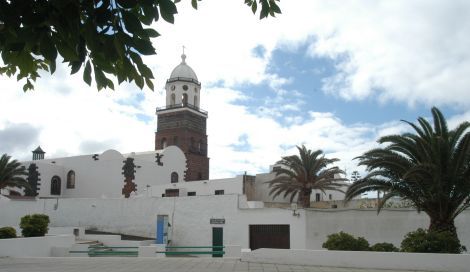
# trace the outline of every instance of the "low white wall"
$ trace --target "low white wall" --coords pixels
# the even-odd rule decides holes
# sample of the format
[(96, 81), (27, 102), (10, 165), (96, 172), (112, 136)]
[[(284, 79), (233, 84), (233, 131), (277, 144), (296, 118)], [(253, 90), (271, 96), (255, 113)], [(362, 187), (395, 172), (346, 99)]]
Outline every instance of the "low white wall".
[[(429, 218), (424, 212), (418, 213), (412, 209), (384, 209), (378, 215), (376, 209), (308, 209), (306, 212), (307, 220), (306, 224), (307, 228), (306, 236), (307, 244), (307, 249), (323, 249), (322, 245), (327, 239), (327, 235), (343, 231), (358, 237), (364, 237), (372, 245), (376, 243), (385, 242), (392, 243), (399, 248), (402, 240), (406, 234), (419, 228), (427, 229), (429, 225)], [(455, 221), (459, 238), (462, 244), (468, 247), (470, 246), (470, 210), (466, 210), (459, 215)]]
[(51, 249), (54, 247), (71, 247), (75, 242), (75, 237), (72, 235), (58, 235), (56, 236), (32, 237), (24, 238), (0, 239), (0, 257), (51, 257)]
[(413, 253), (378, 252), (340, 251), (312, 250), (296, 250), (274, 249), (259, 249), (251, 252), (242, 253), (242, 261), (253, 262), (283, 264), (325, 266), (355, 268), (375, 269), (412, 270), (459, 272), (468, 272), (470, 265), (470, 254), (435, 254)]
[[(290, 247), (294, 249), (321, 249), (327, 235), (343, 230), (356, 236), (363, 236), (372, 244), (379, 242), (392, 242), (398, 247), (405, 234), (419, 227), (427, 227), (430, 221), (424, 213), (419, 214), (412, 210), (384, 210), (378, 216), (375, 210), (342, 210), (338, 209), (326, 210), (297, 210), (298, 216), (293, 216), (293, 210), (276, 208), (259, 208), (249, 207), (246, 197), (235, 195), (210, 196), (114, 199), (52, 199), (40, 199), (33, 201), (0, 200), (0, 226), (17, 226), (22, 216), (33, 213), (44, 213), (49, 215), (52, 227), (60, 227), (77, 226), (109, 232), (155, 238), (157, 215), (167, 215), (170, 225), (169, 234), (172, 245), (179, 246), (203, 246), (212, 244), (212, 227), (223, 227), (223, 244), (236, 244), (244, 248), (249, 248), (249, 225), (258, 224), (288, 224), (290, 228)], [(470, 246), (470, 209), (458, 216), (455, 222), (462, 245)], [(211, 219), (225, 219), (225, 224), (211, 224)]]

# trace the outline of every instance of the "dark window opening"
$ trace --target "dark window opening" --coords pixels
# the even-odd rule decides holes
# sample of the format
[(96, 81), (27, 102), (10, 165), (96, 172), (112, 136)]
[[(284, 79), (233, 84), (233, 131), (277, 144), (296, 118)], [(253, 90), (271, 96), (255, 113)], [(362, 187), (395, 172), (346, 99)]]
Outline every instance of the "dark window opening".
[(187, 192), (187, 196), (196, 196), (196, 192)]
[(224, 190), (215, 190), (215, 195), (224, 195)]
[(316, 193), (315, 198), (317, 202), (320, 201), (320, 193)]
[(198, 179), (201, 180), (202, 180), (202, 173), (200, 172), (198, 172)]
[(329, 200), (332, 200), (332, 194), (329, 194)]
[(179, 179), (178, 174), (179, 173), (174, 172), (172, 172), (171, 175), (171, 183), (178, 183), (178, 177)]
[(178, 197), (179, 195), (179, 189), (166, 189), (165, 192), (165, 197)]
[(56, 176), (53, 176), (51, 180), (51, 195), (60, 195), (61, 193), (61, 181), (60, 177)]
[(67, 175), (67, 186), (66, 184), (67, 189), (71, 189), (75, 188), (75, 172), (72, 170), (70, 170)]

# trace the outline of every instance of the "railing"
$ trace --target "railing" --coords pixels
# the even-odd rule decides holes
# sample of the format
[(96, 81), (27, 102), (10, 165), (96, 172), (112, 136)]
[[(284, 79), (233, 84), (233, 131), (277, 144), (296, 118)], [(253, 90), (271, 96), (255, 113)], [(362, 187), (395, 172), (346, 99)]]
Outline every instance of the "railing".
[(182, 103), (180, 104), (169, 105), (167, 106), (161, 107), (157, 107), (156, 110), (157, 113), (161, 111), (172, 109), (185, 108), (189, 108), (197, 111), (206, 115), (208, 114), (208, 112), (199, 108), (199, 107), (192, 105), (188, 103)]
[[(138, 247), (133, 247), (117, 246), (113, 247), (109, 246), (90, 246), (89, 245), (88, 250), (83, 250), (69, 251), (69, 253), (84, 253), (88, 254), (89, 257), (99, 257), (106, 256), (137, 257), (138, 255)], [(137, 249), (135, 250), (121, 250), (123, 249)]]
[[(199, 255), (210, 254), (214, 256), (212, 257), (221, 257), (225, 254), (224, 250), (225, 246), (167, 246), (165, 251), (158, 251), (155, 253), (164, 253), (167, 255)], [(199, 251), (168, 251), (168, 249), (211, 249), (213, 250)]]
[(199, 86), (202, 84), (198, 81), (192, 78), (180, 77), (173, 77), (175, 78), (171, 78), (166, 81), (168, 83), (178, 81), (182, 81), (194, 83), (198, 85)]

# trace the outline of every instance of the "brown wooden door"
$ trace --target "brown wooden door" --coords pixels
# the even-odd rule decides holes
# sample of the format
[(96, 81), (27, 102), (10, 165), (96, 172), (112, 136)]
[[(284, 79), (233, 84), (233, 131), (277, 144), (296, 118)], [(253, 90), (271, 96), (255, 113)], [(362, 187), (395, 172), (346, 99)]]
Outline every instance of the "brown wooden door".
[(259, 248), (271, 248), (290, 249), (290, 225), (249, 225), (249, 233), (250, 247), (252, 251)]

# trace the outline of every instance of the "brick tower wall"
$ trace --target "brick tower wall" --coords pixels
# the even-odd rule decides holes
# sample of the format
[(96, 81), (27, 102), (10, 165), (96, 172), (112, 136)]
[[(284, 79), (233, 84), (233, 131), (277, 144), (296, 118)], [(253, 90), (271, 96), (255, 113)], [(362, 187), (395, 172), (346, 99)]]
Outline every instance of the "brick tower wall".
[(163, 149), (163, 139), (165, 139), (167, 146), (172, 145), (176, 145), (185, 153), (187, 160), (187, 170), (185, 176), (185, 181), (204, 180), (209, 179), (209, 159), (207, 156), (208, 148), (208, 144), (206, 132), (206, 118), (187, 110), (167, 113), (160, 113), (158, 116), (158, 120), (157, 131), (155, 135), (155, 150)]

